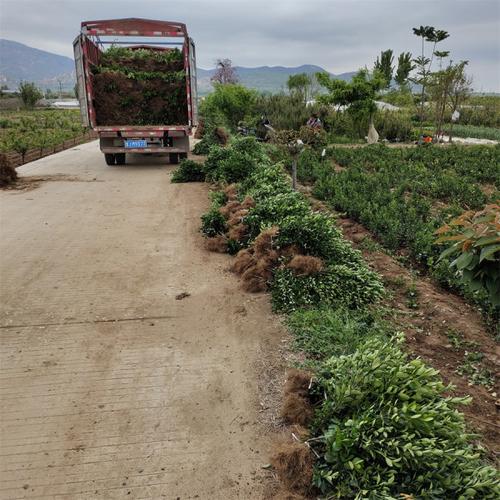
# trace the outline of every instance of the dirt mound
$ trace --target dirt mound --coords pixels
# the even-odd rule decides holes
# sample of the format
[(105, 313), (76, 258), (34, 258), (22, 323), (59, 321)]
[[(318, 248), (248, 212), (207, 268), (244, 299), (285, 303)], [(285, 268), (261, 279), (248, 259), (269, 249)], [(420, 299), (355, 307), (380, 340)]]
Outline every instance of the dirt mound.
[(17, 179), (17, 173), (15, 167), (11, 165), (6, 155), (0, 152), (0, 187), (2, 187), (15, 183)]

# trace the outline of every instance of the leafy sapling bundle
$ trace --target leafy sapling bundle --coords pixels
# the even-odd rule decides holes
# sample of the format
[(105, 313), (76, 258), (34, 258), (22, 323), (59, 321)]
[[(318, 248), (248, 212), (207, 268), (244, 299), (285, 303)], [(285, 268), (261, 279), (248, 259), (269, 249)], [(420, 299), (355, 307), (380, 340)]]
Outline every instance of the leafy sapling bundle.
[(91, 66), (94, 91), (94, 105), (98, 125), (184, 125), (188, 123), (186, 100), (185, 72), (182, 54), (178, 49), (161, 50), (112, 47), (101, 54), (99, 64)]

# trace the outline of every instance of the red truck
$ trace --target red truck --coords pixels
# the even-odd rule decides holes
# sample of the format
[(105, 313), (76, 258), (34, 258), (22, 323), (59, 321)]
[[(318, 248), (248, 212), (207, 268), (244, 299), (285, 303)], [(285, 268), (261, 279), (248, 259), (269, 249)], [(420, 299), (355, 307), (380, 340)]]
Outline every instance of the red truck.
[[(188, 34), (185, 23), (129, 18), (127, 19), (85, 21), (81, 23), (81, 31), (74, 42), (74, 50), (78, 96), (83, 124), (98, 132), (101, 150), (108, 165), (125, 164), (127, 153), (167, 153), (171, 163), (178, 163), (179, 159), (186, 158), (189, 151), (189, 137), (197, 123), (197, 92), (195, 44)], [(117, 85), (117, 75), (123, 75), (113, 70), (103, 74), (99, 67), (105, 58), (110, 45), (116, 53), (122, 47), (140, 53), (142, 59), (138, 59), (140, 66), (150, 52), (156, 58), (175, 53), (177, 67), (170, 74), (178, 79), (174, 82), (168, 79), (168, 73), (163, 74), (155, 68), (151, 78), (144, 83), (146, 90), (141, 90), (138, 80), (126, 73), (125, 84)], [(155, 78), (161, 83), (148, 90), (147, 85), (153, 86)], [(134, 67), (138, 74), (144, 68)], [(118, 100), (119, 91), (126, 94)], [(176, 94), (172, 101), (170, 89)], [(131, 95), (126, 95), (129, 88)], [(150, 99), (145, 105), (145, 98)]]

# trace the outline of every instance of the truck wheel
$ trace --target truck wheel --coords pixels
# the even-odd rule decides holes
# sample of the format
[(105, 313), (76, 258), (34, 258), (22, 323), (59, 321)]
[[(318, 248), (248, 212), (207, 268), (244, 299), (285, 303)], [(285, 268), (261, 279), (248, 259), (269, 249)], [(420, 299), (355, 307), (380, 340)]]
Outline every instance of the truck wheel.
[(116, 159), (116, 164), (119, 165), (124, 165), (126, 162), (126, 157), (125, 153), (119, 153), (115, 155)]
[(188, 157), (188, 153), (180, 153), (179, 156), (181, 160), (187, 159)]
[(179, 154), (177, 153), (170, 153), (169, 156), (169, 160), (170, 164), (178, 164), (179, 162)]
[(105, 160), (107, 165), (111, 166), (115, 164), (115, 155), (110, 153), (105, 153), (104, 156), (105, 156)]

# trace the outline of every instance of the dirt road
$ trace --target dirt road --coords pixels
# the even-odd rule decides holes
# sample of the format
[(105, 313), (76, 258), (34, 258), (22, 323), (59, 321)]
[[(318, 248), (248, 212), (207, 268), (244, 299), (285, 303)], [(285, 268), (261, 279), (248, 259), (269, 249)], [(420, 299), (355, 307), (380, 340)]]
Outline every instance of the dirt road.
[[(259, 360), (281, 342), (277, 319), (271, 315), (267, 296), (249, 295), (239, 290), (237, 279), (226, 271), (228, 257), (207, 252), (202, 248), (198, 217), (208, 205), (206, 184), (170, 184), (171, 167), (161, 158), (154, 163), (107, 167), (95, 141), (21, 167), (21, 175), (54, 176), (34, 190), (0, 192), (1, 368), (1, 404), (0, 499), (28, 498), (87, 499), (91, 498), (246, 499), (261, 498), (270, 442), (259, 419)], [(181, 294), (190, 294), (181, 300), (175, 298)]]

